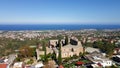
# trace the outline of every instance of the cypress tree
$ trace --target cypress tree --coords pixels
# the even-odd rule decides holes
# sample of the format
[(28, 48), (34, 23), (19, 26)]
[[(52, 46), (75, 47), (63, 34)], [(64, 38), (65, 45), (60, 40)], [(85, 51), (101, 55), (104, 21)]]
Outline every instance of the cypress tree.
[(68, 43), (68, 36), (66, 36), (65, 39), (65, 45), (69, 44)]
[(60, 44), (61, 40), (58, 41), (59, 48), (59, 52), (58, 59), (58, 63), (59, 65), (62, 64), (62, 60), (61, 53), (61, 42)]
[(43, 40), (43, 46), (44, 56), (44, 60), (46, 63), (47, 59), (46, 48), (45, 42)]

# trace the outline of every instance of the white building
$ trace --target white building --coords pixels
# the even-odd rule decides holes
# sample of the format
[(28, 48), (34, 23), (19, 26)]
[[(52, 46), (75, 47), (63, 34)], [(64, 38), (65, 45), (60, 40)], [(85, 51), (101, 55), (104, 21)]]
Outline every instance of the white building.
[(54, 47), (58, 44), (58, 40), (51, 40), (49, 41), (50, 45), (50, 49), (52, 45)]
[(44, 66), (43, 63), (39, 63), (35, 65), (35, 68), (40, 68)]
[(13, 68), (24, 68), (25, 67), (23, 62), (16, 62), (15, 64), (14, 62)]
[[(113, 62), (112, 64), (112, 60), (109, 59), (104, 56), (102, 56), (104, 55), (99, 52), (94, 51), (96, 52), (91, 53), (88, 55), (85, 56), (91, 61), (96, 64), (99, 64), (103, 67), (107, 67), (112, 66)], [(94, 66), (94, 65), (93, 64), (93, 66)]]
[(100, 50), (96, 48), (88, 47), (86, 47), (85, 50), (85, 52), (91, 53), (95, 51), (100, 52)]
[(97, 64), (99, 63), (100, 64), (104, 67), (107, 67), (112, 66), (112, 61), (106, 58), (102, 58), (98, 56), (95, 56), (93, 57), (94, 61), (93, 62)]
[(107, 67), (112, 66), (112, 61), (107, 59), (101, 59), (101, 60), (100, 64), (104, 67)]

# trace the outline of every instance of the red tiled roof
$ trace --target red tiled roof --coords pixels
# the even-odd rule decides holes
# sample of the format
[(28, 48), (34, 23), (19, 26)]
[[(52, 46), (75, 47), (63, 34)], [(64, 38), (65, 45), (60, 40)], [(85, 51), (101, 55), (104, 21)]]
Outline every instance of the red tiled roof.
[(59, 68), (64, 68), (63, 65), (60, 65)]
[(7, 68), (7, 64), (2, 63), (2, 65), (0, 62), (0, 68)]
[(78, 65), (81, 65), (85, 63), (83, 62), (79, 61), (75, 63)]
[(103, 66), (99, 63), (97, 63), (98, 66)]
[(26, 66), (26, 68), (30, 68), (32, 66)]
[(115, 50), (120, 50), (120, 48), (115, 48)]

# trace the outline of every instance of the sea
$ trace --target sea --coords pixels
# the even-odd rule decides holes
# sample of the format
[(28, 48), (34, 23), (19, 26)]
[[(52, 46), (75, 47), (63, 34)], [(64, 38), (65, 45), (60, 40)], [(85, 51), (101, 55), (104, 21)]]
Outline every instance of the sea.
[(18, 25), (19, 24), (15, 25), (0, 25), (0, 30), (7, 31), (13, 31), (26, 30), (75, 30), (88, 29), (95, 29), (99, 30), (104, 29), (120, 29), (120, 25), (75, 25), (77, 24), (73, 25), (75, 24), (69, 25), (49, 25), (51, 24), (47, 25), (36, 24), (32, 25), (20, 25), (22, 24)]

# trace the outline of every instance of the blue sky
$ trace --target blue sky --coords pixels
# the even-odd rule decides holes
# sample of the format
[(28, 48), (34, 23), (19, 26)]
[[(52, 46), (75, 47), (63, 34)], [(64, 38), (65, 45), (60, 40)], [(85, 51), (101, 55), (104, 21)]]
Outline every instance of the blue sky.
[(0, 24), (120, 24), (120, 0), (0, 0)]

